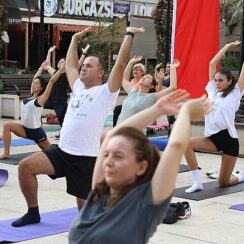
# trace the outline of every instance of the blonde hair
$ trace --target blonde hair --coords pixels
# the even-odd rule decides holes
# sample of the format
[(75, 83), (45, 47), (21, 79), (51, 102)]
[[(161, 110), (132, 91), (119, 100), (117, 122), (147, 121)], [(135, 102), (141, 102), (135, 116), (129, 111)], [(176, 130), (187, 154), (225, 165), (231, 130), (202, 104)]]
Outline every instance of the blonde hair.
[(142, 63), (138, 63), (133, 66), (133, 70), (136, 68), (140, 68), (142, 71), (144, 75), (146, 73), (146, 69), (145, 65), (142, 64)]

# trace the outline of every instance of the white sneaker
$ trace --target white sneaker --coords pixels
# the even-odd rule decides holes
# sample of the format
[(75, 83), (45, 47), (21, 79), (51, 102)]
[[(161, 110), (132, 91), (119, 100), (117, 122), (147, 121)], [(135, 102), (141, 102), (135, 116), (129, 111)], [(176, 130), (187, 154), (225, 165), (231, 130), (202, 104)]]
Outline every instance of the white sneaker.
[(218, 179), (219, 177), (219, 172), (215, 173), (208, 175), (209, 178), (214, 179)]
[(208, 176), (209, 176), (213, 174), (218, 174), (219, 176), (220, 168), (221, 167), (218, 167), (210, 169), (206, 172), (207, 177)]

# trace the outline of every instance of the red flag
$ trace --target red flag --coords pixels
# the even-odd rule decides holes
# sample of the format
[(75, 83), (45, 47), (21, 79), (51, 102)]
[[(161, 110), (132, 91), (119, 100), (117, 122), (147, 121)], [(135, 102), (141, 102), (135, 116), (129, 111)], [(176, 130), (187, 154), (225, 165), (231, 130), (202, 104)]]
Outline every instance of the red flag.
[(177, 69), (178, 81), (178, 87), (185, 89), (190, 92), (191, 97), (198, 97), (205, 93), (205, 87), (208, 80), (208, 74), (209, 62), (219, 50), (219, 0), (174, 0), (174, 12), (172, 38), (172, 58), (176, 58), (180, 60), (181, 66)]

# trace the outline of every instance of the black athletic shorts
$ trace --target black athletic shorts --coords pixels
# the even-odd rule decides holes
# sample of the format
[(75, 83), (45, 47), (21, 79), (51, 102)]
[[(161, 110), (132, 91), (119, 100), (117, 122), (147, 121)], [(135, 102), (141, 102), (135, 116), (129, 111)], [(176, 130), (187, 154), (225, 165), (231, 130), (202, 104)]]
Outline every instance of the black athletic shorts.
[(229, 133), (227, 129), (223, 130), (222, 130), (217, 133), (212, 135), (209, 137), (208, 137), (215, 145), (218, 150), (218, 151), (222, 151), (224, 155), (225, 154), (231, 156), (237, 157), (239, 154), (239, 142), (238, 138), (232, 138)]
[(54, 167), (55, 171), (55, 175), (50, 175), (50, 178), (54, 179), (64, 177), (66, 178), (67, 188), (67, 193), (82, 199), (86, 199), (88, 195), (91, 190), (91, 187), (93, 171), (95, 165), (96, 157), (82, 156), (78, 156), (69, 154), (63, 151), (56, 145), (52, 145), (48, 148), (43, 150), (43, 151), (47, 156), (51, 162)]
[(47, 140), (47, 136), (45, 132), (42, 127), (35, 129), (33, 129), (27, 128), (23, 126), (24, 129), (26, 134), (26, 138), (34, 141), (38, 144), (39, 143), (43, 141)]

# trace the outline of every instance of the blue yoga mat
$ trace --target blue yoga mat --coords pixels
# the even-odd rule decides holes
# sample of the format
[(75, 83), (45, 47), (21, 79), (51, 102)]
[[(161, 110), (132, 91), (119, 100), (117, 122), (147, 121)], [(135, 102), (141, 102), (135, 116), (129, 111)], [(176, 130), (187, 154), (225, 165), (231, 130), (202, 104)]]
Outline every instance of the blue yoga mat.
[(43, 128), (45, 132), (54, 132), (62, 130), (61, 129), (60, 125), (52, 125), (50, 126), (45, 126), (41, 127)]
[(109, 115), (106, 117), (106, 121), (113, 121), (113, 115)]
[(15, 219), (0, 221), (0, 242), (16, 242), (28, 240), (56, 234), (66, 232), (68, 231), (71, 223), (74, 218), (78, 212), (77, 208), (68, 208), (70, 209), (65, 209), (41, 214), (41, 222), (37, 224), (26, 225), (26, 226), (16, 228), (11, 226), (11, 224)]
[(162, 136), (158, 137), (155, 137), (149, 138), (150, 143), (153, 144), (158, 147), (159, 150), (162, 151), (164, 150), (168, 142), (168, 137)]
[[(22, 138), (18, 139), (12, 139), (11, 142), (10, 147), (15, 147), (19, 146), (32, 145), (37, 144), (33, 141), (28, 139)], [(0, 144), (0, 148), (3, 148), (3, 142), (1, 139)]]
[(7, 182), (8, 178), (8, 171), (4, 169), (0, 169), (0, 188), (2, 186)]

